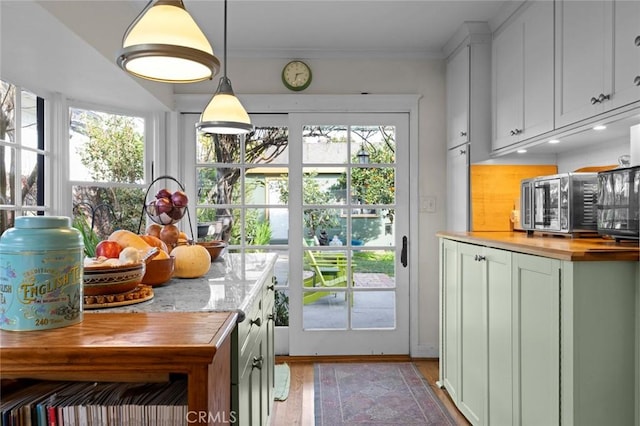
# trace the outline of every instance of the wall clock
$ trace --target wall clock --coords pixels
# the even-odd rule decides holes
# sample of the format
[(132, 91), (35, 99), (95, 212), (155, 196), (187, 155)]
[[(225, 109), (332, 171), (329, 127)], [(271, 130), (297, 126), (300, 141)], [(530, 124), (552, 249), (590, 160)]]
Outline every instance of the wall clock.
[(310, 67), (305, 62), (297, 60), (293, 60), (285, 65), (282, 71), (282, 80), (284, 85), (289, 89), (295, 91), (301, 91), (307, 88), (310, 84), (312, 79), (312, 75)]

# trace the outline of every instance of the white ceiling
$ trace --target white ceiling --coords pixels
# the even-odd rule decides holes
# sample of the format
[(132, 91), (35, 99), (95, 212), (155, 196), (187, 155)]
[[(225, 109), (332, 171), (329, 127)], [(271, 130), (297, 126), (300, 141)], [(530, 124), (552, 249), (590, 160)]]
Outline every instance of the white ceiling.
[[(465, 21), (488, 21), (505, 10), (513, 9), (521, 0), (299, 0), (228, 0), (228, 57), (286, 58), (312, 58), (379, 57), (406, 58), (443, 57), (442, 48)], [(3, 78), (42, 82), (44, 88), (81, 99), (90, 90), (94, 101), (101, 101), (103, 97), (115, 97), (112, 89), (96, 82), (105, 81), (106, 73), (117, 82), (119, 100), (133, 107), (156, 104), (164, 109), (172, 107), (172, 85), (159, 85), (132, 78), (121, 72), (115, 78), (115, 54), (121, 46), (122, 37), (128, 26), (147, 4), (147, 0), (0, 0), (1, 30), (0, 63)], [(183, 0), (186, 8), (206, 34), (219, 58), (223, 57), (223, 0)]]

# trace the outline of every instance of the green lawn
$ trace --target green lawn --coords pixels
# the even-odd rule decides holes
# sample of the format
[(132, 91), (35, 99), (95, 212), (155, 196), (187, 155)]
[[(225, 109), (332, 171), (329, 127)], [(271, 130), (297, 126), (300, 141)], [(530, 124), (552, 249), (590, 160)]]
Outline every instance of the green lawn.
[(355, 251), (353, 257), (353, 261), (355, 264), (355, 271), (377, 273), (383, 273), (389, 276), (394, 276), (395, 272), (394, 268), (395, 256), (394, 252), (370, 252), (372, 251), (363, 252)]

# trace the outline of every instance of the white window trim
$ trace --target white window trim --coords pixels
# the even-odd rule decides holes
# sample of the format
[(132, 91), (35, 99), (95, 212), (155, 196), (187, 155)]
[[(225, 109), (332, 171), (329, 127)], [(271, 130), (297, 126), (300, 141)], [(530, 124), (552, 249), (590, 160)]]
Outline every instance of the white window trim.
[(69, 151), (70, 147), (69, 132), (69, 108), (75, 108), (98, 111), (112, 114), (142, 117), (145, 121), (145, 132), (144, 181), (146, 186), (152, 181), (152, 169), (155, 176), (158, 176), (158, 169), (163, 170), (165, 166), (165, 160), (163, 155), (165, 138), (161, 136), (161, 130), (164, 126), (164, 114), (135, 111), (104, 105), (70, 99), (55, 93), (51, 98), (49, 109), (51, 128), (46, 131), (52, 143), (52, 152), (54, 156), (52, 163), (57, 165), (57, 172), (51, 176), (52, 186), (52, 214), (73, 217), (72, 187), (80, 181), (70, 181), (69, 167)]

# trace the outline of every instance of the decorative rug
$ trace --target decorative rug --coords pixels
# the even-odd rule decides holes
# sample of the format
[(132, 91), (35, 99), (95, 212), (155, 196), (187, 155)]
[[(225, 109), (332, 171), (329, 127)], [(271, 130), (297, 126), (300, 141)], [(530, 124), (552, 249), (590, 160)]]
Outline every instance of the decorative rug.
[(410, 425), (456, 425), (413, 363), (382, 363), (325, 363), (315, 364), (315, 426), (336, 426), (359, 425), (373, 426)]
[(275, 365), (275, 369), (274, 390), (274, 399), (277, 401), (283, 401), (287, 399), (289, 391), (290, 383), (290, 369), (288, 364), (284, 363)]

